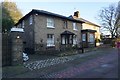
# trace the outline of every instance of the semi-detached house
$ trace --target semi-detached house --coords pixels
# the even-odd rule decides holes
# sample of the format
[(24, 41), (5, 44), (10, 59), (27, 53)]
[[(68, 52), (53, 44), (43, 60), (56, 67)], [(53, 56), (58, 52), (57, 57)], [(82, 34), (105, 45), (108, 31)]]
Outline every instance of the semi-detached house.
[[(33, 9), (33, 10), (20, 19), (15, 25), (15, 27), (19, 28), (23, 28), (24, 32), (23, 37), (24, 48), (30, 50), (32, 50), (36, 52), (40, 51), (53, 50), (61, 50), (65, 48), (66, 47), (70, 47), (76, 45), (81, 45), (82, 39), (81, 35), (82, 25), (84, 22), (85, 21), (75, 19), (70, 17), (66, 17), (61, 15), (49, 12), (43, 10), (39, 10)], [(94, 34), (93, 37), (95, 37)]]

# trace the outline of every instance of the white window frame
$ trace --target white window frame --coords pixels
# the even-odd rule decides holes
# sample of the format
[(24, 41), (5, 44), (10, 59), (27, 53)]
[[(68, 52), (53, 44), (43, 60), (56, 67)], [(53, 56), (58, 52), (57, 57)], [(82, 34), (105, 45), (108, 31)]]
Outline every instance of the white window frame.
[(63, 28), (66, 29), (68, 28), (67, 23), (67, 21), (65, 19), (63, 22)]
[[(55, 46), (55, 43), (54, 34), (47, 34), (47, 42), (47, 47)], [(48, 37), (48, 36), (52, 36), (52, 38), (50, 37)]]
[(25, 26), (24, 19), (22, 22), (22, 28), (26, 27)]
[(75, 34), (73, 37), (73, 45), (76, 45), (77, 43), (77, 36)]
[(47, 28), (56, 28), (54, 26), (54, 22), (53, 18), (47, 18)]
[(65, 38), (66, 40), (65, 36), (66, 35), (62, 36), (62, 44), (65, 44)]
[(75, 22), (73, 24), (73, 30), (78, 30), (78, 29)]
[(32, 14), (29, 19), (29, 24), (31, 25), (33, 23), (33, 19)]

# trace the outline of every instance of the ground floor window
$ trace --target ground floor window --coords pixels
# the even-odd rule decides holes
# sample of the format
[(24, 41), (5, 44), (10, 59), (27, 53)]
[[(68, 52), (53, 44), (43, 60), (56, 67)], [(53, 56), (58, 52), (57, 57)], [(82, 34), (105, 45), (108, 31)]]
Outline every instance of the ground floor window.
[(65, 36), (62, 36), (62, 44), (65, 44), (65, 40), (66, 40)]
[(50, 46), (55, 46), (55, 44), (54, 41), (55, 43), (54, 38), (54, 34), (47, 34), (47, 44), (48, 48)]
[(94, 43), (94, 34), (90, 33), (89, 36), (89, 41), (90, 43)]
[(73, 37), (73, 44), (76, 45), (77, 43), (77, 36), (75, 34)]
[(86, 34), (84, 34), (86, 33), (82, 34), (82, 41), (86, 41)]

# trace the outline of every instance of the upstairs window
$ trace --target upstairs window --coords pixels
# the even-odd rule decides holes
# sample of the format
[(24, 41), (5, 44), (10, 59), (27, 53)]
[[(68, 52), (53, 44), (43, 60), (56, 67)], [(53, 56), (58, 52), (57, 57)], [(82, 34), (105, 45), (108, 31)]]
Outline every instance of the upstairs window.
[(29, 24), (31, 25), (33, 23), (33, 19), (32, 14), (29, 19)]
[(24, 20), (22, 22), (22, 28), (24, 28), (25, 27)]
[(73, 30), (78, 30), (76, 24), (77, 23), (73, 23)]
[(47, 18), (47, 27), (50, 28), (55, 28), (54, 25), (54, 20), (51, 18)]
[(53, 46), (55, 46), (54, 39), (54, 35), (52, 34), (47, 34), (47, 45), (48, 47)]
[(65, 29), (69, 28), (67, 26), (67, 21), (64, 20), (63, 23), (63, 28)]

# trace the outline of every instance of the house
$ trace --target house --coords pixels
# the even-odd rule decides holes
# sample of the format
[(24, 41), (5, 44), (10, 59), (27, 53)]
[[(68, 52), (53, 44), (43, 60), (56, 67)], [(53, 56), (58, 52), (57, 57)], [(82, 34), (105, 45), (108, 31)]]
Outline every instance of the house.
[(66, 47), (70, 47), (75, 45), (79, 45), (81, 41), (81, 35), (82, 23), (84, 23), (84, 21), (74, 19), (57, 14), (49, 12), (43, 10), (39, 10), (33, 9), (32, 11), (27, 14), (16, 23), (15, 26), (18, 28), (23, 28), (24, 30), (24, 34), (23, 41), (25, 49), (29, 50), (30, 52), (34, 51), (37, 52), (41, 51), (41, 52), (49, 50), (62, 50)]
[(74, 12), (74, 15), (69, 17), (71, 17), (71, 18), (85, 22), (85, 23), (82, 24), (82, 30), (81, 31), (82, 35), (81, 33), (82, 37), (82, 41), (84, 45), (84, 47), (95, 46), (96, 44), (95, 40), (98, 39), (100, 40), (100, 26), (87, 20), (80, 17), (80, 15), (79, 11)]
[(84, 47), (89, 47), (94, 46), (95, 48), (95, 38), (100, 38), (99, 29), (100, 26), (97, 25), (84, 19), (78, 17), (79, 15), (78, 13), (76, 16), (76, 11), (73, 17), (68, 17), (57, 14), (42, 10), (38, 10), (34, 9), (33, 10), (20, 19), (15, 25), (16, 28), (22, 28), (24, 30), (23, 37), (24, 48), (30, 52), (34, 52), (33, 51), (37, 52), (41, 52), (41, 53), (46, 51), (53, 50), (59, 51), (65, 49), (67, 47), (71, 47), (77, 45), (82, 46), (82, 43), (84, 43)]

